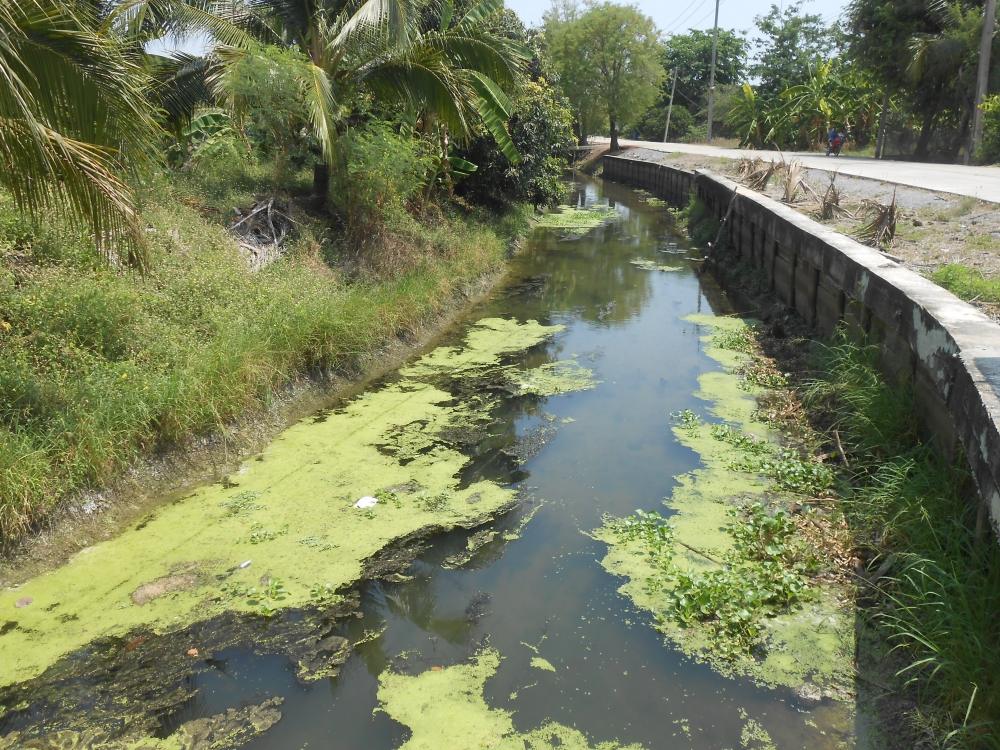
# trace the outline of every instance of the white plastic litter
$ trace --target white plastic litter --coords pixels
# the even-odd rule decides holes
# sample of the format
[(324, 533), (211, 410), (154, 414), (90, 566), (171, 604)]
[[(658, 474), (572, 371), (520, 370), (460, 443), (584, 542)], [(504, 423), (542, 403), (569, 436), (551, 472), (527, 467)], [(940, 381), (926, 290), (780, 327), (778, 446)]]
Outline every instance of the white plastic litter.
[(247, 560), (239, 564), (239, 569), (244, 569), (248, 568), (251, 564), (253, 560)]
[(354, 503), (354, 507), (361, 509), (367, 509), (373, 507), (378, 503), (378, 499), (374, 497), (370, 496), (364, 496)]

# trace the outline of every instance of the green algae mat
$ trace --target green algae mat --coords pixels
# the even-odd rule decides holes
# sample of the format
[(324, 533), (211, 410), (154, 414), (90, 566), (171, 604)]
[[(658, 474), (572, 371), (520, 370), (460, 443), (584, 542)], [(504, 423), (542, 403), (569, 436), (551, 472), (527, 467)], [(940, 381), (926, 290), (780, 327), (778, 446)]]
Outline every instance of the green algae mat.
[(700, 375), (698, 396), (719, 423), (708, 423), (692, 413), (674, 415), (676, 440), (698, 453), (702, 467), (678, 477), (676, 490), (664, 502), (664, 514), (640, 512), (628, 518), (610, 518), (593, 536), (609, 545), (601, 564), (610, 572), (627, 579), (619, 591), (655, 616), (658, 629), (677, 647), (726, 675), (747, 677), (764, 686), (789, 688), (810, 699), (830, 698), (847, 703), (853, 698), (854, 615), (852, 587), (831, 572), (802, 529), (825, 520), (802, 511), (796, 501), (828, 487), (833, 477), (824, 466), (803, 459), (778, 444), (783, 437), (757, 417), (760, 388), (752, 378), (740, 377), (740, 370), (752, 364), (749, 324), (735, 318), (694, 315), (685, 319), (707, 329), (705, 352), (725, 369)]
[(500, 663), (500, 655), (495, 649), (486, 649), (478, 654), (472, 662), (423, 672), (414, 676), (386, 672), (381, 676), (378, 696), (382, 711), (411, 730), (411, 738), (400, 746), (400, 750), (441, 750), (446, 747), (467, 750), (548, 750), (558, 748), (566, 750), (643, 750), (642, 746), (635, 744), (623, 745), (613, 741), (593, 743), (581, 732), (552, 721), (528, 732), (516, 731), (510, 711), (489, 707), (483, 695), (486, 681), (495, 673)]
[(564, 235), (569, 236), (582, 237), (594, 229), (605, 225), (615, 220), (618, 216), (618, 212), (613, 208), (605, 206), (596, 206), (588, 208), (583, 208), (565, 205), (560, 205), (558, 211), (548, 212), (536, 220), (536, 226), (541, 228), (561, 230)]
[(553, 336), (561, 327), (495, 318), (482, 320), (470, 328), (463, 346), (438, 348), (401, 371), (401, 379), (364, 394), (319, 420), (306, 420), (283, 432), (263, 453), (245, 462), (227, 483), (201, 487), (109, 541), (82, 550), (67, 563), (14, 589), (0, 592), (0, 687), (35, 678), (63, 657), (100, 638), (124, 636), (132, 631), (169, 633), (228, 612), (270, 615), (282, 609), (328, 604), (364, 578), (369, 565), (385, 548), (422, 534), (481, 525), (516, 505), (515, 491), (487, 480), (462, 486), (457, 476), (468, 459), (441, 435), (489, 418), (489, 400), (459, 400), (436, 384), (442, 378), (506, 377), (514, 391), (556, 393), (593, 386), (593, 380), (575, 361), (534, 373), (502, 364), (505, 357), (527, 349)]

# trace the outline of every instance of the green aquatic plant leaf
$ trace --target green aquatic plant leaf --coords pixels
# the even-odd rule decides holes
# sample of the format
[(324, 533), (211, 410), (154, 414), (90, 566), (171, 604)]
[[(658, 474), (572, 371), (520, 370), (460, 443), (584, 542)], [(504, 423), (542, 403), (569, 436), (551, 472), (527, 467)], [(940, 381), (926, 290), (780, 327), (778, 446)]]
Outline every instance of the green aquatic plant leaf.
[(686, 318), (705, 330), (706, 352), (725, 369), (701, 375), (698, 396), (707, 402), (709, 414), (722, 422), (710, 423), (690, 410), (673, 415), (676, 440), (700, 454), (702, 467), (676, 478), (678, 485), (666, 502), (669, 516), (641, 511), (625, 518), (608, 518), (594, 536), (609, 545), (602, 566), (627, 580), (619, 590), (656, 617), (657, 627), (684, 651), (705, 661), (724, 674), (748, 676), (763, 684), (795, 688), (811, 684), (824, 695), (848, 701), (852, 693), (854, 637), (850, 587), (815, 575), (823, 568), (813, 549), (803, 540), (786, 506), (801, 492), (822, 491), (833, 481), (830, 468), (781, 447), (771, 428), (755, 419), (757, 407), (755, 395), (743, 386), (741, 374), (756, 352), (750, 325), (740, 319), (699, 315)]

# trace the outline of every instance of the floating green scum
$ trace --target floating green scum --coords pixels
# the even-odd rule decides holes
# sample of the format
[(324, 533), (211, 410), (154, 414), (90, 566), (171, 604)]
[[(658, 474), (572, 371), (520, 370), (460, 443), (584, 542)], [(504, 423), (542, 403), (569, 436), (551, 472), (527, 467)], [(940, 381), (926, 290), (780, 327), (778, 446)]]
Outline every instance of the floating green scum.
[(562, 230), (568, 235), (581, 236), (600, 226), (610, 223), (618, 216), (616, 209), (608, 206), (596, 206), (589, 208), (580, 208), (561, 204), (557, 212), (549, 212), (540, 217), (536, 223), (537, 227)]
[[(726, 369), (701, 375), (698, 395), (722, 424), (710, 424), (686, 412), (673, 428), (678, 441), (700, 454), (702, 467), (677, 478), (677, 487), (665, 502), (669, 517), (641, 513), (627, 519), (610, 519), (593, 535), (610, 546), (602, 564), (607, 570), (628, 579), (620, 591), (657, 618), (657, 626), (674, 644), (724, 673), (751, 677), (763, 685), (790, 687), (807, 696), (848, 700), (852, 694), (854, 642), (852, 592), (843, 584), (808, 574), (809, 566), (822, 564), (799, 536), (786, 510), (794, 496), (777, 489), (767, 469), (783, 461), (810, 471), (818, 465), (792, 459), (782, 453), (770, 428), (756, 419), (756, 389), (741, 380), (736, 370), (750, 362), (750, 355), (740, 350), (739, 339), (749, 335), (745, 321), (698, 315), (686, 319), (709, 329), (706, 352)], [(759, 550), (753, 547), (756, 532), (769, 541)]]
[[(456, 400), (439, 379), (473, 377), (492, 368), (505, 373), (502, 357), (531, 347), (554, 335), (562, 327), (486, 318), (471, 327), (462, 347), (440, 347), (402, 370), (400, 380), (364, 394), (320, 420), (305, 420), (284, 431), (263, 453), (245, 462), (225, 485), (204, 486), (114, 538), (83, 550), (63, 565), (0, 594), (0, 687), (37, 677), (59, 659), (99, 638), (124, 635), (132, 631), (172, 632), (230, 611), (268, 615), (280, 609), (308, 606), (320, 593), (343, 592), (365, 576), (366, 565), (383, 549), (415, 535), (459, 527), (474, 528), (515, 505), (515, 491), (488, 480), (462, 487), (457, 476), (468, 459), (438, 434), (468, 420), (489, 419), (489, 400)], [(539, 392), (557, 393), (590, 383), (575, 365), (567, 371), (573, 383), (558, 385), (547, 370)]]
[(510, 711), (489, 707), (484, 698), (485, 682), (494, 675), (500, 663), (500, 654), (492, 649), (484, 649), (469, 663), (426, 671), (414, 677), (387, 671), (380, 676), (378, 696), (382, 711), (411, 730), (412, 736), (398, 750), (441, 750), (445, 748), (468, 750), (613, 750), (644, 750), (640, 745), (623, 745), (613, 740), (594, 744), (579, 731), (551, 721), (538, 728), (522, 733), (515, 729)]

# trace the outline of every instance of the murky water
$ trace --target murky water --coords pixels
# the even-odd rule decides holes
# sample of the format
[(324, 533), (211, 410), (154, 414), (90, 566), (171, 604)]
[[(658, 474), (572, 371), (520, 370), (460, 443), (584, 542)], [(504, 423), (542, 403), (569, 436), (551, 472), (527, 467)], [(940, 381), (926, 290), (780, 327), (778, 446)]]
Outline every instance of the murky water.
[[(779, 748), (839, 747), (852, 741), (840, 707), (800, 704), (793, 694), (722, 677), (673, 649), (650, 626), (649, 618), (616, 592), (620, 582), (599, 566), (606, 547), (585, 534), (600, 525), (603, 514), (624, 515), (637, 509), (660, 510), (678, 475), (697, 467), (698, 457), (674, 440), (669, 414), (686, 409), (705, 410), (694, 396), (698, 376), (719, 366), (702, 353), (698, 328), (682, 319), (693, 312), (728, 312), (723, 294), (697, 274), (682, 239), (674, 234), (664, 209), (646, 206), (635, 193), (615, 186), (584, 180), (577, 187), (576, 199), (582, 206), (610, 202), (622, 219), (576, 240), (564, 240), (558, 231), (538, 231), (512, 264), (509, 282), (435, 345), (460, 341), (467, 323), (486, 317), (510, 317), (566, 326), (554, 339), (522, 356), (529, 366), (575, 357), (601, 381), (595, 389), (545, 398), (512, 398), (503, 405), (499, 423), (479, 446), (462, 479), (488, 478), (516, 485), (528, 500), (525, 507), (496, 524), (502, 530), (514, 530), (534, 512), (516, 540), (492, 542), (464, 568), (444, 569), (441, 561), (465, 548), (466, 532), (437, 538), (408, 572), (413, 580), (397, 584), (368, 584), (362, 592), (364, 618), (347, 626), (351, 633), (383, 628), (381, 636), (359, 647), (337, 677), (302, 685), (288, 659), (234, 648), (214, 654), (212, 668), (196, 672), (190, 685), (196, 695), (160, 729), (164, 736), (184, 722), (276, 696), (284, 698), (281, 721), (246, 746), (253, 748), (396, 748), (405, 741), (409, 731), (376, 709), (379, 673), (388, 668), (412, 674), (461, 662), (488, 645), (504, 658), (485, 690), (489, 706), (511, 710), (518, 729), (531, 729), (551, 720), (583, 731), (594, 741), (638, 742), (649, 748), (735, 748), (748, 746), (742, 734), (749, 716), (760, 722)], [(676, 272), (646, 271), (631, 262), (643, 259), (678, 268)], [(538, 450), (526, 462), (511, 457), (526, 445)], [(541, 655), (555, 671), (536, 669), (530, 661)]]

